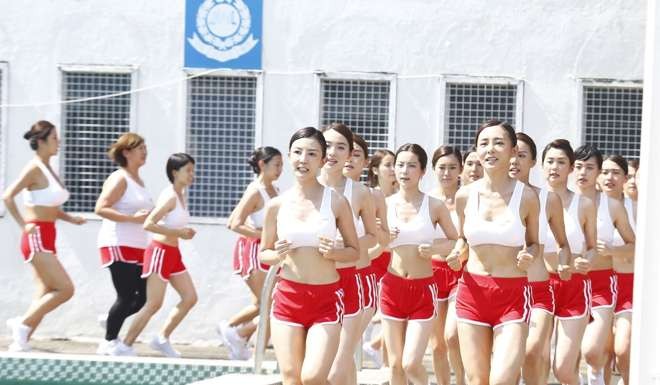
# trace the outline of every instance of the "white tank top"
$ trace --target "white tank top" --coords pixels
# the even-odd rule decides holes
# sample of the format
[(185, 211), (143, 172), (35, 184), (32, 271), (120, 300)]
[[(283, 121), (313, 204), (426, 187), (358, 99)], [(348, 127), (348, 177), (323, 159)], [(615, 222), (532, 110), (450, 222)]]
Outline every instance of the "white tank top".
[[(564, 219), (565, 231), (572, 254), (582, 254), (584, 250), (585, 239), (584, 234), (580, 225), (579, 216), (579, 205), (580, 195), (574, 193), (568, 209), (564, 208)], [(544, 252), (549, 253), (557, 252), (558, 250), (557, 243), (551, 230), (548, 225), (546, 235), (547, 233), (547, 239), (545, 245)]]
[(251, 225), (256, 229), (262, 229), (263, 227), (265, 216), (265, 209), (266, 205), (271, 198), (268, 194), (264, 186), (259, 183), (255, 182), (255, 186), (259, 193), (263, 201), (263, 205), (262, 208), (256, 211), (249, 215)]
[(479, 213), (479, 188), (482, 182), (473, 182), (474, 186), (471, 186), (467, 203), (465, 209), (465, 222), (463, 228), (464, 234), (468, 242), (471, 247), (488, 244), (512, 247), (523, 247), (525, 244), (525, 228), (520, 218), (520, 206), (525, 185), (521, 182), (517, 181), (515, 187), (504, 214), (492, 221), (485, 220)]
[[(624, 206), (626, 210), (628, 219), (631, 226), (634, 232), (636, 230), (636, 226), (634, 212), (634, 203), (631, 198), (625, 197), (624, 200)], [(613, 246), (621, 246), (625, 245), (625, 242), (618, 231), (615, 231), (614, 236), (613, 242)]]
[(429, 205), (429, 196), (424, 194), (419, 210), (415, 216), (406, 222), (400, 220), (396, 212), (396, 204), (394, 200), (398, 198), (398, 194), (394, 194), (387, 198), (387, 218), (390, 229), (398, 228), (399, 232), (397, 237), (390, 242), (389, 246), (390, 250), (403, 245), (410, 245), (431, 244), (436, 236), (435, 224), (431, 221)]
[(542, 188), (539, 193), (540, 208), (539, 213), (539, 245), (545, 245), (547, 240), (547, 235), (549, 227), (548, 219), (547, 214), (547, 203), (548, 191), (546, 188)]
[[(364, 236), (366, 232), (364, 226), (362, 219), (356, 215), (352, 208), (353, 204), (352, 203), (352, 197), (354, 180), (347, 178), (346, 181), (343, 195), (348, 201), (352, 211), (353, 215), (353, 219), (358, 239)], [(340, 234), (338, 238), (341, 238)]]
[[(449, 210), (451, 219), (455, 229), (458, 229), (458, 216), (455, 210)], [(446, 239), (447, 237), (441, 226), (436, 226), (436, 239)]]
[(60, 206), (66, 202), (70, 196), (70, 194), (61, 184), (59, 180), (55, 177), (41, 160), (37, 159), (35, 162), (48, 181), (48, 185), (46, 188), (35, 190), (25, 190), (23, 196), (24, 204), (27, 206), (37, 206), (56, 207)]
[(165, 215), (157, 224), (170, 229), (182, 229), (188, 224), (190, 216), (188, 210), (183, 205), (178, 196), (174, 190), (172, 184), (163, 190), (159, 198), (159, 201), (168, 199), (173, 196), (175, 199), (176, 204), (174, 209)]
[(337, 230), (336, 223), (336, 219), (332, 210), (332, 189), (325, 186), (319, 211), (314, 215), (310, 214), (306, 221), (301, 221), (292, 216), (288, 210), (289, 203), (284, 200), (278, 212), (277, 219), (277, 231), (278, 239), (291, 242), (291, 249), (303, 247), (318, 247), (320, 243), (319, 238), (321, 236), (330, 239), (336, 239)]
[[(125, 246), (134, 248), (145, 249), (147, 246), (149, 238), (148, 234), (143, 228), (142, 224), (127, 222), (117, 222), (103, 218), (97, 241), (98, 247)], [(126, 215), (132, 215), (141, 210), (151, 210), (154, 206), (151, 197), (144, 187), (139, 184), (122, 169), (114, 172), (121, 174), (126, 182), (126, 188), (121, 198), (111, 207), (120, 213)]]
[(599, 202), (597, 214), (597, 238), (608, 245), (612, 245), (615, 229), (610, 213), (609, 208), (609, 200), (607, 195), (601, 192), (599, 195)]

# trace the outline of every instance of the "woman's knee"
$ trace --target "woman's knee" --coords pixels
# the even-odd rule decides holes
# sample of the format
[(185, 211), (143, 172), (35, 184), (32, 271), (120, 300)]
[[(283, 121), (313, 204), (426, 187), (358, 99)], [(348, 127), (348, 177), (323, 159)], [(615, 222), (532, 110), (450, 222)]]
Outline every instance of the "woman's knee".
[(456, 330), (453, 332), (445, 332), (444, 338), (446, 346), (450, 349), (458, 349), (459, 347), (459, 339), (457, 331)]
[(316, 368), (312, 368), (311, 370), (307, 370), (303, 369), (301, 373), (301, 383), (304, 385), (325, 385), (328, 383), (327, 374), (322, 373)]
[(156, 313), (162, 307), (163, 303), (163, 299), (162, 298), (160, 299), (147, 299), (146, 303), (144, 305), (142, 310), (148, 314), (152, 315)]
[(577, 375), (577, 371), (574, 363), (573, 365), (559, 364), (561, 365), (556, 365), (553, 371), (555, 376), (560, 383), (574, 383)]
[(415, 359), (414, 358), (408, 359), (404, 359), (402, 362), (402, 367), (404, 372), (408, 375), (412, 374), (414, 375), (418, 373), (420, 369), (425, 370), (425, 369), (421, 360)]
[(447, 345), (444, 339), (445, 338), (441, 336), (439, 337), (433, 334), (429, 340), (429, 344), (434, 354), (446, 354), (447, 352)]
[(196, 292), (194, 291), (192, 292), (187, 294), (181, 297), (181, 304), (184, 308), (189, 309), (190, 309), (195, 306), (198, 301), (198, 297)]
[(75, 292), (74, 284), (70, 281), (69, 281), (65, 283), (58, 289), (57, 288), (58, 297), (60, 298), (61, 302), (65, 302), (72, 298)]

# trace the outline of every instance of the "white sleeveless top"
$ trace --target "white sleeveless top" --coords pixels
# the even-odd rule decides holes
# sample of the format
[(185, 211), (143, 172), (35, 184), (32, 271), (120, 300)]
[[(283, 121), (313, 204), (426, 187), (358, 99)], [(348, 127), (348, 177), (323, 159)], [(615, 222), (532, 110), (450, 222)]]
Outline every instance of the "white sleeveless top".
[(336, 239), (337, 230), (336, 223), (336, 219), (332, 210), (332, 189), (324, 186), (324, 190), (320, 208), (316, 216), (310, 215), (307, 221), (301, 221), (292, 216), (287, 210), (287, 203), (285, 199), (280, 207), (277, 217), (277, 233), (278, 239), (291, 242), (290, 249), (305, 247), (318, 247), (320, 243), (319, 237), (322, 236), (329, 239)]
[(357, 234), (358, 239), (364, 236), (366, 232), (364, 226), (362, 219), (355, 214), (352, 208), (352, 201), (353, 185), (355, 182), (351, 179), (347, 177), (346, 181), (343, 194), (349, 203), (351, 209), (353, 220)]
[[(625, 197), (624, 200), (624, 206), (626, 210), (628, 219), (631, 226), (634, 233), (636, 229), (636, 220), (634, 214), (634, 203), (631, 198)], [(615, 231), (614, 236), (613, 242), (613, 246), (621, 246), (625, 245), (625, 242), (618, 231)]]
[(263, 201), (263, 205), (262, 208), (256, 211), (249, 215), (250, 222), (252, 226), (256, 229), (262, 229), (264, 224), (265, 216), (265, 209), (266, 205), (271, 198), (268, 194), (265, 188), (262, 184), (254, 182), (257, 189)]
[[(449, 210), (450, 214), (450, 217), (455, 229), (457, 230), (458, 228), (458, 216), (455, 210)], [(436, 239), (446, 239), (447, 237), (441, 226), (436, 226)]]
[[(117, 222), (103, 218), (97, 242), (98, 247), (123, 246), (142, 249), (147, 247), (149, 239), (148, 233), (144, 230), (142, 224), (127, 222)], [(121, 174), (126, 182), (126, 188), (121, 198), (111, 207), (120, 213), (126, 215), (132, 215), (141, 210), (151, 210), (154, 206), (151, 197), (144, 187), (139, 184), (123, 170), (121, 169), (114, 172)]]
[[(579, 216), (579, 205), (580, 195), (574, 193), (570, 204), (568, 208), (564, 208), (564, 222), (565, 230), (569, 245), (572, 254), (582, 254), (584, 251), (585, 239), (584, 234), (580, 225)], [(549, 253), (558, 252), (558, 247), (554, 235), (548, 225), (546, 233), (547, 235), (544, 252)]]
[(539, 193), (540, 208), (539, 215), (539, 245), (545, 245), (547, 240), (547, 235), (549, 228), (547, 213), (547, 205), (548, 191), (546, 188), (542, 188)]
[(597, 239), (607, 244), (611, 246), (614, 238), (615, 228), (610, 214), (609, 207), (609, 199), (605, 193), (600, 192), (599, 202), (597, 214)]
[(70, 196), (70, 193), (60, 184), (59, 180), (55, 177), (41, 160), (37, 159), (35, 162), (48, 181), (48, 186), (45, 188), (37, 190), (25, 190), (23, 197), (25, 206), (37, 206), (56, 207), (60, 206), (66, 202)]
[(183, 229), (188, 223), (190, 218), (189, 211), (185, 208), (174, 190), (172, 184), (163, 190), (159, 197), (159, 201), (162, 200), (168, 199), (173, 196), (176, 202), (175, 208), (164, 216), (157, 224), (170, 229)]
[(400, 220), (396, 212), (396, 205), (394, 201), (398, 194), (395, 194), (387, 198), (387, 219), (390, 229), (399, 228), (398, 236), (390, 242), (389, 246), (390, 250), (403, 245), (410, 245), (431, 244), (436, 236), (435, 224), (431, 221), (429, 205), (429, 196), (424, 194), (419, 210), (415, 216), (406, 222)]

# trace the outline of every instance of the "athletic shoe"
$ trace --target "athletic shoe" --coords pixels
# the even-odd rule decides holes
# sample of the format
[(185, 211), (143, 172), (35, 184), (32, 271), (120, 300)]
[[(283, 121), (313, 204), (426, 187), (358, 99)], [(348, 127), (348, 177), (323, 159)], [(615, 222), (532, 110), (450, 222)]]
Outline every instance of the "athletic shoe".
[(252, 350), (246, 345), (244, 345), (236, 351), (234, 351), (230, 350), (229, 355), (229, 359), (231, 360), (235, 360), (246, 361), (252, 358)]
[(109, 355), (109, 351), (114, 348), (114, 346), (119, 342), (118, 338), (110, 341), (104, 340), (100, 342), (96, 352), (97, 355)]
[(123, 341), (117, 340), (118, 341), (106, 350), (106, 354), (112, 356), (128, 356), (133, 357), (137, 355), (133, 347), (126, 345)]
[(380, 353), (371, 346), (369, 342), (365, 342), (362, 347), (363, 347), (363, 352), (368, 358), (374, 362), (377, 368), (381, 368), (383, 365), (383, 360)]
[(31, 351), (31, 347), (28, 345), (20, 345), (14, 342), (8, 346), (8, 352), (27, 352)]
[(180, 358), (181, 354), (172, 347), (168, 339), (162, 337), (154, 336), (149, 345), (153, 349), (160, 352), (167, 357), (174, 358)]
[(11, 347), (10, 345), (10, 351), (18, 352), (22, 352), (31, 350), (31, 349), (28, 343), (28, 339), (31, 328), (25, 325), (21, 322), (20, 317), (15, 317), (7, 320), (6, 323), (7, 327), (10, 329), (13, 342)]
[(221, 335), (225, 344), (229, 349), (229, 358), (235, 360), (248, 360), (251, 356), (251, 352), (247, 345), (247, 341), (239, 335), (236, 327), (230, 327), (227, 322), (221, 322), (219, 326)]
[(591, 366), (587, 365), (587, 384), (590, 385), (605, 385), (604, 375), (604, 371), (602, 369), (599, 371), (594, 370)]

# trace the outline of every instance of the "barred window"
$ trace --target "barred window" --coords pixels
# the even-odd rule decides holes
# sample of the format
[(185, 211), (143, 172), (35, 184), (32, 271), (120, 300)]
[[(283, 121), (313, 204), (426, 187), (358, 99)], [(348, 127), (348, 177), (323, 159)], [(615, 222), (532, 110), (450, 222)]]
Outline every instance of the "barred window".
[[(77, 212), (93, 212), (96, 200), (101, 191), (103, 181), (116, 167), (107, 157), (107, 149), (120, 135), (130, 130), (131, 98), (130, 93), (118, 96), (76, 102), (63, 105), (62, 120), (63, 143), (61, 152), (63, 169), (62, 176), (65, 184), (71, 193), (71, 197), (65, 205), (66, 210)], [(115, 73), (64, 71), (62, 75), (63, 79), (63, 99), (67, 101), (101, 96), (131, 91), (131, 73)]]
[(201, 76), (189, 80), (187, 115), (187, 151), (196, 159), (196, 179), (189, 192), (189, 202), (191, 214), (198, 217), (228, 217), (240, 198), (244, 190), (253, 178), (253, 173), (247, 162), (248, 155), (255, 149), (257, 78), (241, 76)]
[(506, 121), (515, 126), (516, 121), (517, 95), (517, 85), (501, 84), (455, 83), (446, 83), (446, 126), (445, 141), (448, 145), (458, 146), (462, 151), (474, 144), (474, 136), (478, 127), (487, 120), (492, 118)]
[(606, 154), (620, 155), (629, 158), (638, 158), (640, 151), (642, 104), (643, 89), (640, 87), (601, 86), (583, 86), (583, 108), (584, 142), (595, 145)]
[(336, 122), (347, 124), (356, 133), (363, 137), (369, 145), (370, 151), (389, 147), (390, 119), (390, 80), (337, 79), (322, 78), (321, 83), (321, 105), (320, 122), (321, 126)]

